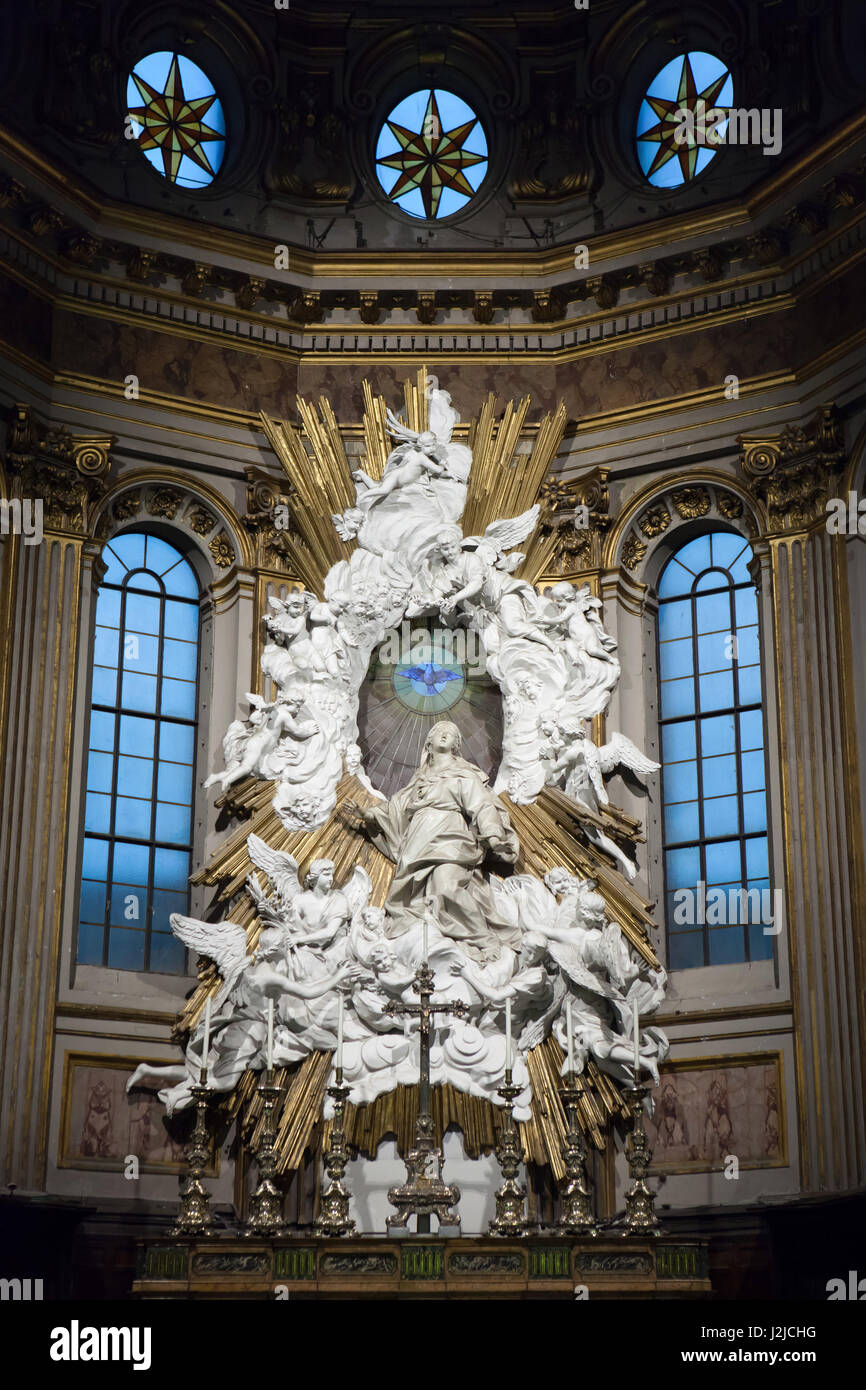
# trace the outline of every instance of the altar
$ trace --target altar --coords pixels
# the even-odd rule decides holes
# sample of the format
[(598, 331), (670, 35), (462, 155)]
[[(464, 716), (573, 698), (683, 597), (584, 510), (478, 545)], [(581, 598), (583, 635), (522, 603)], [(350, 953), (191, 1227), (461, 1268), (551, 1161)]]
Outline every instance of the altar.
[(524, 1300), (700, 1299), (711, 1297), (706, 1243), (646, 1238), (603, 1238), (575, 1241), (542, 1235), (516, 1240), (479, 1237), (449, 1238), (404, 1238), (246, 1240), (228, 1232), (207, 1240), (155, 1241), (141, 1248), (133, 1296), (140, 1299), (361, 1300), (402, 1299), (472, 1300)]

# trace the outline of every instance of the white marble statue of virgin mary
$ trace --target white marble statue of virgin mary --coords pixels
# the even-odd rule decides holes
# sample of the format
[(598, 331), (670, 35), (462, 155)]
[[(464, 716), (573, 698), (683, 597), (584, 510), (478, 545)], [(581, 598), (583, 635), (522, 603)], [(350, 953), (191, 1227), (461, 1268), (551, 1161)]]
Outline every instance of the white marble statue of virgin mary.
[(395, 938), (417, 927), (431, 908), (441, 933), (459, 943), (463, 951), (479, 962), (496, 959), (504, 946), (519, 951), (521, 934), (496, 901), (483, 867), (488, 858), (509, 865), (517, 859), (519, 844), (504, 807), (488, 786), (488, 780), (478, 767), (460, 756), (461, 734), (455, 725), (444, 720), (434, 725), (426, 739), (419, 768), (405, 788), (386, 803), (357, 810), (374, 844), (396, 863), (395, 872), (386, 902), (385, 936)]

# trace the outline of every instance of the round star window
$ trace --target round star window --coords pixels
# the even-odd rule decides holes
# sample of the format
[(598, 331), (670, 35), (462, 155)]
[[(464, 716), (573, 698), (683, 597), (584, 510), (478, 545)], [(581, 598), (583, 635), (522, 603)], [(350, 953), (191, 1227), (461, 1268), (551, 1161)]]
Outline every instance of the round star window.
[(207, 75), (188, 58), (170, 51), (150, 53), (137, 63), (128, 79), (126, 95), (130, 125), (140, 149), (154, 168), (169, 181), (186, 188), (201, 188), (212, 182), (222, 163), (226, 148), (225, 117), (214, 87)]
[(441, 89), (422, 89), (411, 94), (394, 107), (380, 130), (376, 148), (377, 177), (387, 196), (405, 212), (417, 218), (431, 220), (446, 217), (464, 207), (478, 189), (487, 172), (488, 148), (483, 128), (472, 107), (452, 93)]
[(700, 51), (690, 51), (671, 60), (656, 76), (648, 88), (638, 114), (636, 137), (639, 164), (650, 184), (662, 188), (678, 187), (700, 174), (717, 153), (717, 139), (724, 134), (728, 122), (720, 118), (720, 108), (729, 108), (733, 102), (733, 81), (727, 66), (713, 55)]

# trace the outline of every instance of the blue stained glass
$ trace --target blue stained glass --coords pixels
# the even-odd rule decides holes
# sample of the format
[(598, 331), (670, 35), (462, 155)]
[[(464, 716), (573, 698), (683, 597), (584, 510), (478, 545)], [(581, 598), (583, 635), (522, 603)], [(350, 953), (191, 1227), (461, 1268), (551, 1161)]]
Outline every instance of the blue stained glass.
[(714, 837), (739, 833), (739, 802), (737, 796), (705, 798), (703, 805), (704, 832), (707, 837)]
[(731, 606), (728, 592), (702, 595), (697, 602), (697, 621), (696, 625), (698, 633), (706, 633), (724, 631), (729, 631), (731, 623)]
[(750, 884), (753, 879), (760, 879), (768, 874), (768, 843), (766, 837), (762, 837), (746, 840), (746, 861), (747, 873)]
[(694, 680), (690, 678), (660, 682), (662, 713), (662, 718), (672, 718), (695, 713), (695, 699)]
[(727, 673), (706, 675), (699, 678), (699, 703), (702, 711), (725, 708), (733, 705), (733, 673)]
[[(168, 928), (168, 912), (187, 909), (193, 784), (192, 767), (195, 736), (198, 618), (198, 603), (163, 597), (162, 573), (172, 577), (168, 590), (196, 600), (199, 590), (191, 567), (175, 548), (159, 538), (133, 531), (116, 538), (103, 552), (109, 569), (97, 597), (97, 613), (107, 620), (96, 624), (91, 700), (115, 706), (118, 699), (117, 662), (121, 662), (121, 700), (123, 709), (143, 712), (118, 715), (91, 710), (85, 831), (117, 836), (111, 843), (84, 836), (80, 919), (88, 929), (79, 933), (81, 960), (126, 969), (143, 969), (153, 929)], [(181, 972), (187, 963), (184, 947), (162, 934), (148, 968)], [(159, 779), (160, 801), (155, 805), (153, 755), (158, 745), (162, 751)], [(151, 837), (178, 844), (178, 851), (155, 850)], [(164, 613), (167, 630), (183, 636), (159, 637)], [(148, 911), (149, 895), (156, 893), (156, 913)], [(181, 726), (173, 721), (180, 715), (190, 722)], [(124, 631), (118, 630), (123, 608)]]
[(117, 783), (118, 791), (124, 794), (141, 797), (151, 795), (153, 772), (153, 763), (150, 759), (121, 755), (118, 760), (118, 778)]
[(183, 973), (185, 968), (185, 949), (182, 942), (170, 934), (154, 929), (151, 939), (150, 972), (178, 974)]
[(111, 806), (111, 796), (88, 792), (86, 797), (85, 820), (85, 829), (99, 833), (106, 833), (110, 832)]
[(747, 929), (749, 941), (750, 959), (754, 961), (773, 959), (773, 935), (764, 931), (764, 924), (750, 924)]
[(748, 666), (759, 662), (760, 657), (757, 625), (744, 628), (738, 627), (737, 632), (737, 660), (741, 666)]
[(100, 792), (110, 793), (114, 760), (109, 753), (91, 752), (88, 759), (87, 784), (87, 789)]
[(710, 929), (708, 933), (710, 965), (720, 965), (736, 963), (743, 961), (745, 949), (745, 927), (739, 924), (733, 924), (723, 927)]
[(160, 630), (160, 599), (134, 593), (128, 593), (126, 599), (125, 626), (127, 631), (149, 634), (158, 635)]
[(131, 885), (146, 885), (148, 881), (150, 850), (149, 845), (133, 844), (117, 841), (114, 846), (113, 869), (113, 878), (116, 883)]
[(763, 716), (761, 710), (752, 710), (739, 715), (740, 735), (740, 743), (743, 751), (763, 747)]
[(737, 839), (716, 844), (708, 844), (705, 849), (706, 859), (706, 881), (708, 885), (726, 883), (739, 879), (741, 871), (740, 843)]
[(115, 884), (112, 889), (110, 909), (110, 924), (143, 929), (145, 922), (147, 903), (146, 887), (123, 884)]
[(731, 753), (735, 752), (735, 723), (733, 714), (701, 719), (700, 724), (701, 748), (704, 756)]
[(187, 894), (155, 889), (153, 895), (152, 914), (152, 922), (155, 930), (170, 931), (170, 917), (172, 913), (186, 914), (188, 906)]
[(485, 177), (488, 161), (487, 140), (477, 115), (465, 101), (447, 90), (424, 88), (415, 91), (395, 106), (380, 129), (376, 146), (377, 176), (381, 187), (402, 210), (415, 217), (430, 220), (448, 216), (466, 205)]
[(690, 638), (678, 641), (660, 642), (660, 674), (662, 679), (691, 675), (693, 670), (693, 644)]
[(148, 838), (150, 834), (152, 801), (124, 796), (117, 796), (115, 803), (115, 834), (130, 838)]
[(96, 881), (84, 878), (82, 882), (80, 906), (80, 916), (82, 920), (101, 924), (104, 920), (106, 897), (106, 881)]
[(753, 588), (735, 590), (735, 619), (738, 631), (743, 628), (756, 624), (758, 620), (756, 594)]
[(742, 783), (744, 791), (752, 791), (765, 788), (765, 759), (762, 751), (744, 753), (741, 760), (742, 774)]
[(126, 671), (123, 676), (122, 683), (122, 707), (127, 710), (135, 710), (151, 712), (156, 712), (157, 688), (157, 681), (155, 677), (137, 674), (133, 672)]
[(164, 762), (159, 764), (157, 783), (157, 795), (160, 800), (191, 805), (192, 799), (192, 768), (188, 765), (177, 763)]
[(126, 586), (131, 590), (143, 590), (157, 594), (161, 594), (164, 591), (159, 579), (147, 570), (139, 569), (130, 572)]
[(195, 712), (195, 682), (183, 681), (167, 678), (162, 681), (160, 709), (162, 714), (179, 718), (193, 719)]
[[(743, 584), (754, 585), (747, 565), (752, 558), (750, 546), (746, 546), (735, 561), (729, 567), (729, 571), (733, 580), (736, 584)], [(752, 594), (753, 600), (755, 593), (754, 588), (752, 588)]]
[(190, 821), (190, 812), (189, 807), (157, 801), (156, 809), (155, 838), (159, 841), (173, 843), (187, 843), (189, 839)]
[(128, 633), (125, 638), (123, 648), (123, 666), (127, 670), (143, 674), (156, 674), (158, 668), (159, 642), (157, 638), (132, 633)]
[[(733, 103), (733, 81), (726, 65), (713, 55), (699, 50), (691, 50), (672, 59), (658, 72), (648, 87), (639, 109), (635, 131), (638, 162), (650, 185), (661, 188), (675, 188), (700, 175), (716, 156), (719, 148), (703, 138), (709, 132), (698, 122), (712, 111), (731, 107)], [(693, 126), (687, 129), (680, 113), (684, 107), (692, 114)], [(728, 119), (722, 119), (716, 127), (720, 135), (724, 135)]]
[(83, 878), (93, 879), (105, 879), (108, 871), (108, 841), (96, 839), (90, 836), (85, 836), (83, 848), (82, 871)]
[(177, 851), (158, 848), (155, 852), (154, 882), (155, 886), (168, 889), (187, 889), (189, 873), (189, 854)]
[(764, 791), (743, 794), (744, 831), (748, 833), (764, 830), (767, 824), (766, 801), (766, 795)]
[(144, 566), (144, 556), (145, 534), (140, 532), (127, 532), (115, 537), (108, 548), (112, 550), (127, 571)]
[(658, 590), (659, 598), (667, 599), (691, 593), (694, 576), (692, 572), (679, 563), (678, 559), (672, 559), (667, 565), (660, 579)]
[(665, 768), (664, 777), (665, 801), (670, 803), (693, 800), (698, 796), (697, 773), (697, 764), (693, 760), (670, 765)]
[(692, 930), (680, 932), (671, 931), (669, 935), (669, 970), (678, 970), (698, 967), (704, 965), (704, 953), (703, 934), (702, 930)]
[(153, 752), (156, 724), (154, 720), (140, 718), (130, 715), (122, 715), (120, 722), (120, 731), (119, 746), (120, 752), (145, 757), (151, 757)]
[(165, 636), (193, 641), (197, 641), (198, 631), (198, 608), (194, 605), (186, 602), (174, 600), (167, 600), (165, 604)]
[(659, 637), (661, 641), (668, 641), (692, 636), (692, 606), (690, 601), (671, 601), (661, 605), (659, 611)]
[(760, 703), (761, 698), (761, 678), (759, 665), (749, 666), (739, 665), (738, 672), (739, 698), (741, 703), (746, 704)]
[(78, 932), (78, 963), (85, 965), (93, 964), (101, 965), (104, 939), (104, 925), (100, 924), (93, 924), (80, 922)]
[(672, 844), (682, 842), (688, 843), (697, 836), (699, 830), (698, 801), (692, 801), (673, 805), (667, 805), (665, 809), (665, 838), (667, 843)]
[(749, 552), (749, 546), (740, 535), (728, 532), (715, 531), (710, 535), (712, 564), (721, 570), (730, 569), (733, 562), (738, 556)]
[(668, 851), (666, 855), (666, 871), (668, 885), (671, 889), (675, 888), (688, 887), (694, 889), (701, 877), (700, 854), (698, 847), (694, 847)]
[(715, 672), (730, 670), (732, 645), (730, 639), (730, 632), (719, 632), (697, 638), (699, 670), (702, 673)]
[(166, 721), (161, 725), (160, 732), (159, 754), (161, 760), (191, 764), (193, 762), (194, 736), (193, 730), (190, 726), (177, 724)]
[(735, 794), (737, 789), (737, 758), (732, 755), (721, 755), (702, 759), (701, 771), (704, 796), (719, 796), (731, 792)]
[(715, 569), (711, 569), (704, 572), (695, 583), (694, 589), (696, 593), (728, 588), (729, 584), (727, 575), (723, 572)]
[(696, 736), (694, 723), (689, 720), (684, 722), (662, 726), (663, 759), (665, 764), (684, 760), (694, 757), (696, 752)]
[(119, 927), (113, 927), (109, 934), (108, 963), (110, 968), (133, 970), (143, 970), (144, 966), (146, 938), (143, 930), (134, 931)]
[(114, 705), (116, 700), (117, 686), (117, 672), (115, 667), (108, 668), (94, 664), (92, 678), (92, 701), (96, 704)]
[(679, 564), (690, 570), (693, 576), (697, 575), (712, 564), (710, 545), (710, 539), (708, 535), (702, 535), (682, 546), (677, 552), (676, 559)]
[(201, 68), (185, 56), (169, 51), (158, 51), (146, 55), (137, 62), (127, 81), (126, 96), (129, 117), (142, 154), (160, 175), (181, 187), (200, 188), (211, 183), (221, 167), (226, 148), (226, 127), (224, 110), (211, 81)]
[(197, 649), (194, 643), (174, 640), (166, 638), (163, 645), (163, 675), (192, 681), (196, 679), (197, 664)]
[(96, 621), (99, 626), (110, 628), (118, 628), (120, 621), (120, 592), (116, 589), (109, 589), (103, 585), (98, 592), (96, 608)]

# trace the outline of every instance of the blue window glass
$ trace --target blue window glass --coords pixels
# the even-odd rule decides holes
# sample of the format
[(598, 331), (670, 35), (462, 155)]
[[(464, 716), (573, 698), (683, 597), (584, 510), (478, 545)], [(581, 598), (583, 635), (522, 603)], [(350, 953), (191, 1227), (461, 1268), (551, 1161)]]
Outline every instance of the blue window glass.
[(411, 216), (428, 220), (450, 216), (467, 204), (485, 177), (488, 161), (488, 147), (483, 128), (473, 109), (453, 93), (440, 89), (420, 89), (403, 99), (390, 113), (379, 133), (376, 149), (377, 176), (382, 187), (392, 201)]
[(636, 132), (637, 155), (641, 169), (650, 184), (661, 189), (678, 187), (700, 174), (715, 156), (718, 146), (717, 136), (724, 136), (728, 122), (722, 111), (733, 106), (733, 83), (727, 66), (713, 55), (700, 51), (690, 51), (673, 58), (659, 71), (647, 89), (638, 113)]
[(666, 916), (670, 969), (683, 969), (771, 958), (773, 936), (764, 932), (769, 883), (764, 734), (756, 592), (747, 567), (752, 551), (740, 535), (712, 530), (683, 545), (669, 561), (660, 578), (658, 627)]
[(185, 973), (186, 951), (170, 930), (170, 913), (188, 911), (198, 667), (199, 588), (192, 568), (176, 548), (147, 533), (129, 532), (113, 540), (102, 552), (107, 571), (97, 596), (78, 942), (78, 961), (128, 970)]
[(226, 147), (226, 124), (222, 105), (210, 80), (200, 67), (186, 57), (170, 51), (149, 53), (137, 62), (127, 81), (128, 116), (134, 136), (146, 159), (166, 179), (182, 187), (199, 188), (212, 182), (222, 163)]

